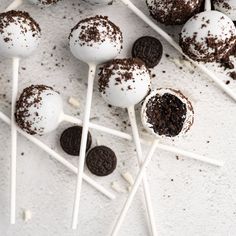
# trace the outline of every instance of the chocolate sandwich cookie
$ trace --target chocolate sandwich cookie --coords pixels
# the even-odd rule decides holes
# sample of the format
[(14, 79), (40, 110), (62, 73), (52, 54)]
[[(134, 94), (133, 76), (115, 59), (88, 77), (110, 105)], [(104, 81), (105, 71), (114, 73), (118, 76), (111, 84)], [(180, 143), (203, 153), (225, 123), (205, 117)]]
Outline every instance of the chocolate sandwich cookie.
[[(78, 126), (73, 126), (65, 130), (64, 131), (61, 136), (60, 141), (61, 146), (64, 151), (68, 154), (74, 156), (79, 156), (80, 150), (80, 146), (82, 134), (82, 127)], [(90, 148), (92, 143), (92, 137), (90, 133), (89, 131), (87, 139), (87, 144), (86, 148), (87, 152)]]
[(89, 170), (94, 174), (98, 176), (106, 176), (112, 173), (116, 168), (117, 163), (117, 159), (115, 153), (109, 148), (105, 146), (96, 146), (89, 151), (86, 157), (86, 163)]
[(156, 66), (160, 61), (163, 53), (163, 47), (160, 41), (156, 38), (148, 36), (144, 36), (136, 40), (133, 46), (132, 51), (132, 57), (141, 59), (146, 65), (147, 67), (152, 68)]

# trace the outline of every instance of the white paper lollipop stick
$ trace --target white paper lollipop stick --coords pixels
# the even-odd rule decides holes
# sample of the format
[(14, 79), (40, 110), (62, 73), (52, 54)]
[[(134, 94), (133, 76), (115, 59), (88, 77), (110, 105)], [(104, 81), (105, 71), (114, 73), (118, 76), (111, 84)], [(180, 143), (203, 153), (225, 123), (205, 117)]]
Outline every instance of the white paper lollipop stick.
[(159, 141), (155, 140), (152, 145), (147, 157), (146, 158), (141, 167), (140, 165), (140, 170), (134, 184), (127, 200), (120, 214), (112, 231), (112, 236), (117, 236), (120, 228), (128, 211), (129, 207), (130, 207), (136, 193), (140, 184), (141, 184), (141, 181), (145, 179), (145, 175), (146, 169), (148, 165), (151, 160), (156, 148), (156, 146), (158, 142)]
[[(133, 138), (136, 148), (137, 156), (140, 167), (142, 166), (143, 158), (142, 150), (141, 145), (138, 129), (136, 119), (135, 111), (133, 106), (128, 108), (128, 112), (131, 125), (132, 128)], [(145, 200), (147, 211), (150, 223), (151, 228), (151, 232), (153, 236), (155, 236), (157, 235), (155, 223), (155, 219), (154, 215), (153, 210), (150, 193), (150, 190), (146, 176), (147, 175), (144, 175), (143, 180), (143, 184)], [(117, 234), (112, 234), (115, 235)]]
[(128, 7), (139, 17), (152, 28), (160, 35), (171, 45), (195, 66), (197, 67), (216, 83), (220, 88), (234, 100), (236, 101), (236, 93), (235, 93), (222, 81), (211, 71), (206, 67), (203, 65), (193, 60), (186, 55), (182, 50), (180, 46), (176, 43), (174, 39), (170, 36), (156, 24), (151, 20), (141, 11), (129, 0), (119, 0), (121, 1)]
[(12, 10), (14, 10), (18, 8), (23, 2), (23, 0), (15, 0), (6, 8), (5, 12)]
[(73, 213), (72, 225), (72, 229), (76, 229), (77, 228), (78, 220), (79, 208), (81, 191), (82, 187), (82, 179), (84, 168), (85, 157), (86, 151), (87, 137), (89, 129), (89, 124), (91, 109), (93, 91), (93, 87), (96, 69), (96, 65), (94, 64), (89, 64), (88, 83), (86, 101), (84, 116), (83, 123), (83, 127), (81, 140), (80, 151), (78, 167), (78, 171), (76, 188), (74, 204)]
[[(56, 152), (45, 144), (33, 136), (28, 134), (22, 130), (18, 127), (17, 126), (17, 131), (22, 135), (46, 152), (54, 159), (59, 162), (70, 170), (74, 173), (77, 174), (78, 170), (76, 167), (69, 162)], [(89, 184), (104, 195), (108, 198), (111, 199), (115, 199), (115, 198), (114, 194), (111, 193), (102, 186), (85, 174), (83, 174), (83, 179)], [(0, 113), (0, 119), (9, 125), (11, 124), (11, 120), (6, 115), (1, 112)]]
[[(177, 155), (181, 155), (189, 158), (209, 164), (214, 165), (218, 167), (222, 167), (224, 164), (224, 162), (219, 160), (215, 160), (198, 154), (180, 149), (180, 148), (175, 147), (164, 144), (158, 143), (157, 148), (161, 150), (166, 151), (173, 153)], [(133, 142), (133, 138), (130, 134), (113, 129), (96, 124), (90, 122), (89, 124), (89, 128), (109, 134), (113, 135), (117, 137), (125, 139)], [(79, 125), (82, 125), (82, 121), (78, 118), (67, 115), (62, 115), (62, 120)], [(141, 143), (145, 144), (146, 145), (150, 145), (150, 142), (146, 140), (142, 139), (140, 139)]]
[(205, 0), (204, 7), (204, 11), (210, 11), (211, 9), (211, 0)]
[(11, 114), (11, 203), (10, 218), (11, 224), (15, 224), (15, 220), (16, 202), (16, 166), (17, 146), (17, 134), (16, 125), (14, 117), (16, 102), (17, 97), (18, 85), (19, 58), (13, 58), (12, 61), (13, 65), (12, 70), (13, 70), (12, 79), (12, 95)]

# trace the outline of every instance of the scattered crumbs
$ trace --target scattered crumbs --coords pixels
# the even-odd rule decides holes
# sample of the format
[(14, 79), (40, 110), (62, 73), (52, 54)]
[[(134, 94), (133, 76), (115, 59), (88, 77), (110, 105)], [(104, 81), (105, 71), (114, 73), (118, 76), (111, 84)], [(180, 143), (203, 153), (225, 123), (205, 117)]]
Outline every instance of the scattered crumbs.
[(210, 143), (209, 139), (208, 141), (207, 139), (207, 143)]
[(202, 172), (201, 168), (200, 170), (199, 168), (199, 172)]
[(173, 180), (175, 179), (171, 179), (171, 182), (175, 181)]
[(156, 74), (152, 74), (152, 78), (155, 78), (156, 76)]
[(68, 103), (74, 107), (75, 108), (79, 108), (80, 107), (80, 103), (79, 102), (76, 98), (72, 97), (70, 97), (68, 101)]
[(165, 54), (165, 55), (168, 59), (170, 56), (169, 54)]
[(230, 84), (230, 81), (228, 79), (225, 83), (226, 85)]
[(24, 222), (27, 222), (32, 219), (32, 212), (29, 210), (24, 210), (23, 212), (23, 216), (22, 214)]
[(236, 71), (231, 72), (229, 73), (230, 77), (234, 80), (236, 80)]
[(119, 193), (125, 193), (126, 191), (121, 187), (117, 181), (115, 181), (111, 183), (111, 185), (112, 189)]
[(179, 160), (179, 156), (176, 156), (176, 160)]
[(21, 67), (22, 70), (26, 70), (26, 68), (25, 67)]
[(21, 152), (21, 156), (24, 156), (24, 152)]
[(165, 69), (164, 71), (163, 69), (162, 73), (166, 73)]
[(121, 174), (125, 181), (126, 180), (129, 184), (131, 187), (134, 183), (134, 179), (130, 172), (126, 172)]

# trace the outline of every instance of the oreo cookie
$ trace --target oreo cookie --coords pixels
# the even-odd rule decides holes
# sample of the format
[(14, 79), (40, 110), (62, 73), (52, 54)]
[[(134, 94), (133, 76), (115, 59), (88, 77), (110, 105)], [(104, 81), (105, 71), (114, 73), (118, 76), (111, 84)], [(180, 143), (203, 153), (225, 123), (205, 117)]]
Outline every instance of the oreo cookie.
[(133, 46), (132, 51), (132, 57), (141, 59), (146, 65), (148, 68), (152, 68), (156, 66), (160, 61), (163, 53), (163, 47), (160, 41), (156, 38), (149, 36), (145, 36), (136, 40)]
[(109, 148), (105, 146), (97, 146), (93, 148), (87, 153), (86, 159), (86, 163), (88, 168), (94, 175), (101, 176), (106, 176), (110, 174), (116, 169), (117, 163), (117, 159), (115, 153)]
[[(80, 146), (82, 134), (82, 127), (80, 126), (73, 126), (65, 130), (64, 131), (61, 135), (60, 139), (60, 143), (63, 150), (68, 154), (74, 156), (79, 156), (80, 150)], [(90, 133), (89, 131), (87, 139), (87, 144), (86, 148), (87, 152), (90, 148), (92, 143), (92, 137)]]

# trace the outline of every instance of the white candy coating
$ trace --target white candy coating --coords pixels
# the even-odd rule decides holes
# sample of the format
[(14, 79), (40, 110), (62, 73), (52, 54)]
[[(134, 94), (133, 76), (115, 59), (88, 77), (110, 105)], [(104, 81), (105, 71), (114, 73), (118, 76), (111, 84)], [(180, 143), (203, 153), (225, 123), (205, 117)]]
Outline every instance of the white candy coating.
[(188, 19), (196, 13), (199, 12), (200, 7), (202, 3), (202, 0), (146, 0), (146, 3), (149, 9), (151, 16), (158, 21), (167, 25), (172, 25), (181, 24), (185, 23)]
[(164, 135), (160, 135), (156, 132), (155, 132), (153, 128), (153, 124), (149, 123), (147, 113), (147, 105), (152, 98), (156, 96), (162, 96), (167, 93), (175, 96), (186, 105), (186, 116), (181, 132), (177, 135), (179, 136), (185, 134), (191, 127), (194, 121), (194, 113), (192, 105), (188, 99), (179, 91), (173, 89), (167, 88), (159, 88), (161, 89), (156, 89), (154, 90), (146, 97), (142, 106), (141, 113), (141, 120), (144, 127), (149, 133), (154, 135), (158, 138), (164, 137), (168, 137)]
[(207, 62), (219, 60), (229, 52), (233, 47), (235, 43), (236, 34), (236, 30), (234, 24), (231, 19), (222, 13), (218, 11), (207, 11), (198, 14), (192, 17), (184, 26), (181, 32), (180, 41), (180, 45), (185, 53), (195, 60), (202, 61), (207, 61)]
[(225, 14), (234, 21), (236, 20), (236, 1), (234, 0), (213, 0), (214, 8), (219, 11)]
[(94, 17), (88, 18), (79, 22), (72, 30), (69, 38), (70, 42), (69, 41), (71, 51), (74, 56), (80, 60), (88, 63), (101, 64), (113, 59), (118, 55), (122, 48), (122, 34), (119, 28), (110, 21), (109, 21), (107, 17), (101, 16), (96, 16)]
[(42, 135), (50, 132), (56, 129), (60, 122), (61, 117), (63, 113), (63, 103), (60, 94), (52, 89), (53, 88), (43, 85), (33, 85), (23, 90), (21, 96), (17, 102), (16, 109), (16, 122), (22, 129), (28, 133), (33, 134), (37, 134)]
[(142, 101), (147, 95), (150, 90), (151, 84), (150, 74), (146, 66), (139, 61), (134, 59), (116, 59), (104, 66), (101, 72), (100, 77), (98, 81), (99, 86), (99, 90), (102, 96), (107, 103), (114, 106), (123, 108), (127, 108), (135, 105)]
[(30, 55), (38, 46), (40, 41), (41, 36), (41, 32), (39, 27), (37, 23), (30, 17), (28, 13), (19, 11), (11, 11), (0, 14), (0, 54), (6, 57), (26, 57)]

